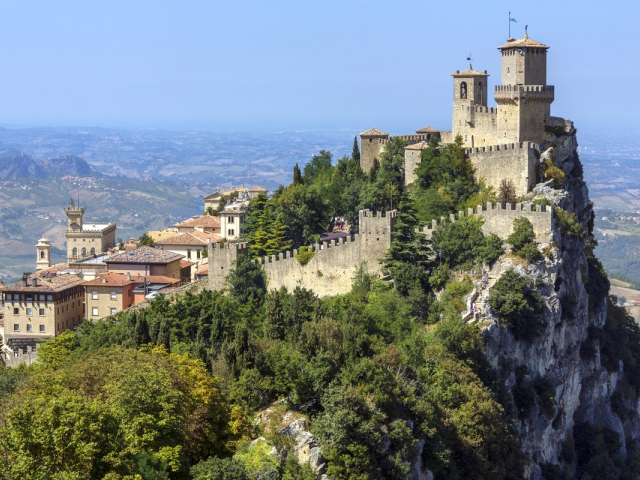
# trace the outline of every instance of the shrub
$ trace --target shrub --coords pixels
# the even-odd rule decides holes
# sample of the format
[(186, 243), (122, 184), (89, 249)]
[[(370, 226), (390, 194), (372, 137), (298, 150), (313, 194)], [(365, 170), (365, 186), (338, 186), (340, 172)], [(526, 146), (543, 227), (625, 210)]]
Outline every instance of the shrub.
[(507, 242), (511, 244), (513, 248), (513, 253), (525, 259), (529, 262), (534, 262), (540, 259), (542, 256), (535, 244), (535, 235), (532, 223), (526, 218), (519, 218), (514, 220), (514, 228), (512, 234), (507, 238)]
[(482, 262), (491, 263), (498, 259), (504, 252), (501, 240), (495, 235), (484, 236), (482, 232), (483, 218), (465, 217), (455, 222), (446, 223), (435, 231), (433, 237), (434, 248), (440, 254), (445, 263), (452, 266), (462, 266), (469, 269), (474, 263)]
[(499, 186), (498, 195), (501, 202), (506, 203), (512, 203), (516, 201), (516, 193), (515, 186), (512, 180), (507, 180), (503, 179)]
[(307, 265), (311, 260), (314, 256), (316, 252), (307, 246), (301, 246), (298, 252), (295, 256), (296, 260), (303, 266)]
[(554, 208), (555, 213), (555, 217), (556, 221), (559, 226), (562, 233), (566, 235), (581, 238), (584, 236), (584, 231), (575, 213), (570, 213), (563, 209), (558, 207)]
[(501, 326), (510, 329), (516, 339), (530, 341), (540, 332), (544, 325), (544, 321), (540, 315), (543, 305), (542, 299), (530, 287), (530, 280), (513, 269), (508, 269), (491, 289), (488, 301), (494, 310), (501, 318)]
[(544, 206), (552, 206), (553, 204), (553, 202), (546, 198), (538, 198), (533, 201), (533, 205), (535, 206), (539, 205)]
[(565, 178), (565, 173), (558, 167), (555, 164), (552, 160), (546, 159), (542, 164), (542, 173), (545, 179), (549, 180), (553, 179), (553, 186), (558, 189), (562, 188), (563, 182)]

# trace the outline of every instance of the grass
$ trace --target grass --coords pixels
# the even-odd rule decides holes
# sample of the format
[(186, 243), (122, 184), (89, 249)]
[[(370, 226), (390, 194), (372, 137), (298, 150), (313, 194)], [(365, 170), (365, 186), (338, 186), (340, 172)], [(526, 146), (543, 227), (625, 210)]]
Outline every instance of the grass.
[(631, 288), (631, 284), (630, 283), (619, 280), (613, 278), (609, 278), (611, 284), (621, 287), (627, 288)]

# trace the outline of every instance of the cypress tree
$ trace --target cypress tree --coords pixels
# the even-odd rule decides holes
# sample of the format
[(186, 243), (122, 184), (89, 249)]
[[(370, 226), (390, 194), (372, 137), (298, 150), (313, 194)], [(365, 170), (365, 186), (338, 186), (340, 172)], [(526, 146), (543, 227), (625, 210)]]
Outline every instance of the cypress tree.
[(302, 176), (298, 163), (296, 163), (293, 170), (293, 184), (296, 185), (300, 185), (304, 183), (303, 180)]
[(358, 145), (357, 137), (358, 136), (354, 137), (354, 141), (352, 153), (352, 158), (359, 166), (360, 164), (360, 153)]
[(268, 293), (265, 302), (265, 319), (264, 321), (265, 337), (272, 339), (282, 340), (284, 337), (285, 320), (279, 292), (273, 291)]
[(144, 311), (142, 311), (137, 315), (134, 333), (134, 339), (137, 346), (150, 343), (150, 339), (148, 325)]
[(167, 328), (165, 319), (163, 318), (160, 322), (160, 324), (156, 342), (157, 345), (163, 345), (170, 352), (170, 340), (169, 333)]

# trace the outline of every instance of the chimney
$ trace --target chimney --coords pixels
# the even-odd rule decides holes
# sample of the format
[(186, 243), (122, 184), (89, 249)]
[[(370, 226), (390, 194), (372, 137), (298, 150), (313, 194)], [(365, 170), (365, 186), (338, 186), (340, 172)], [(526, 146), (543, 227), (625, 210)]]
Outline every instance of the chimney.
[(23, 287), (27, 287), (28, 283), (27, 277), (23, 277), (22, 281), (23, 285)]
[(37, 281), (36, 277), (33, 277), (32, 280), (32, 285), (33, 287), (37, 287)]
[(126, 275), (127, 281), (131, 281), (131, 276), (130, 272), (127, 272)]

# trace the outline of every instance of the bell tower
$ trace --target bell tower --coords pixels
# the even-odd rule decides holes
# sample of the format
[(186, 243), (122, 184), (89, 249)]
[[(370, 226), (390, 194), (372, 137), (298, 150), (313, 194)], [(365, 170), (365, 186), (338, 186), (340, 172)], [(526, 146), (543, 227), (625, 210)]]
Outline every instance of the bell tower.
[(67, 231), (81, 231), (83, 226), (83, 215), (85, 210), (84, 207), (76, 206), (72, 198), (69, 201), (68, 205), (65, 209), (66, 216), (68, 217), (68, 224)]
[(36, 246), (37, 256), (36, 267), (36, 271), (38, 271), (51, 267), (51, 246), (48, 239), (44, 238), (41, 238)]
[(476, 126), (475, 114), (477, 107), (487, 107), (487, 83), (488, 75), (486, 69), (484, 72), (473, 70), (471, 63), (466, 71), (455, 71), (453, 75), (453, 100), (452, 133), (454, 140), (457, 135), (461, 135), (465, 146), (474, 146), (473, 135), (472, 129)]

